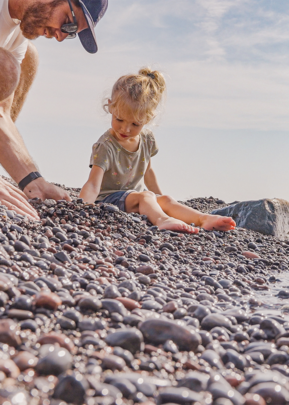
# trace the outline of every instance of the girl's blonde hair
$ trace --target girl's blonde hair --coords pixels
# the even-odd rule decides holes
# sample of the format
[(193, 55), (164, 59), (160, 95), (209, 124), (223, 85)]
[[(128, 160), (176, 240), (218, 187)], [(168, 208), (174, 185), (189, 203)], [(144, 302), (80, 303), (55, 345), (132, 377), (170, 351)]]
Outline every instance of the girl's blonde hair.
[(157, 107), (162, 99), (162, 96), (166, 88), (166, 85), (164, 77), (159, 71), (152, 71), (149, 67), (145, 67), (139, 70), (138, 74), (131, 74), (120, 77), (114, 85), (112, 91), (111, 98), (106, 100), (103, 107), (106, 112), (114, 112), (116, 115), (125, 108), (129, 108), (133, 115), (135, 120), (139, 123), (146, 124), (152, 120), (155, 116)]

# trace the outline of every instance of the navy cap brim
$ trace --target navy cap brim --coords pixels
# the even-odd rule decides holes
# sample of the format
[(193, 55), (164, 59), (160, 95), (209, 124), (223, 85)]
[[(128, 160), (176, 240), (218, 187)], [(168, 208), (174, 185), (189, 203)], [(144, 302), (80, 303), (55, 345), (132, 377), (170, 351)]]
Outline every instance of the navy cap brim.
[(79, 38), (83, 46), (87, 52), (92, 53), (92, 54), (97, 52), (98, 50), (97, 42), (96, 41), (94, 29), (94, 25), (90, 15), (82, 4), (83, 3), (80, 3), (87, 22), (88, 24), (88, 28), (83, 30), (82, 31), (78, 33)]

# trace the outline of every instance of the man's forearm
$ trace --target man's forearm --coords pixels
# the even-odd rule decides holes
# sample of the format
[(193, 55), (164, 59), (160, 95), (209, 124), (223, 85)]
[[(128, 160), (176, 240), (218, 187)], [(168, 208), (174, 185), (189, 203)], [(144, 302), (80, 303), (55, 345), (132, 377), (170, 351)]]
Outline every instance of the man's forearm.
[(37, 169), (32, 159), (29, 154), (24, 142), (10, 116), (6, 113), (0, 107), (0, 160), (1, 164), (13, 179), (15, 181), (18, 183), (25, 177), (30, 173), (37, 170)]

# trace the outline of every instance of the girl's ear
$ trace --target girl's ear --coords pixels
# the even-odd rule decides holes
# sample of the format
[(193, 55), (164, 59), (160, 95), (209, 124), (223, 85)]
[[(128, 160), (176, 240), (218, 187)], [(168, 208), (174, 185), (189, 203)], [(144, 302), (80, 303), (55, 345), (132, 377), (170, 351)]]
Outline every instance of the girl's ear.
[(108, 99), (108, 109), (109, 113), (113, 114), (112, 113), (112, 109), (111, 105), (112, 103), (111, 99)]

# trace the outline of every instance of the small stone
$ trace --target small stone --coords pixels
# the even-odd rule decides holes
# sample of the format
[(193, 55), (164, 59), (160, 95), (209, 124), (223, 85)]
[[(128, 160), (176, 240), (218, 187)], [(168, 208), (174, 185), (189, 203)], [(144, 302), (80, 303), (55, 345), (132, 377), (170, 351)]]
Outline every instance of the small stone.
[(41, 375), (55, 375), (57, 376), (68, 370), (72, 364), (72, 357), (68, 351), (64, 348), (51, 345), (48, 345), (47, 349), (47, 353), (44, 357), (40, 358), (36, 367), (36, 371)]
[(201, 338), (199, 334), (193, 330), (187, 328), (183, 326), (178, 324), (176, 321), (172, 321), (163, 319), (150, 319), (140, 324), (140, 329), (146, 339), (152, 342), (157, 344), (166, 342), (167, 340), (171, 340), (182, 350), (192, 351), (196, 351), (197, 347), (201, 342)]
[(9, 319), (0, 319), (0, 342), (8, 344), (10, 346), (17, 347), (21, 342), (19, 335), (19, 328), (17, 324), (13, 321)]
[(126, 328), (126, 329), (109, 334), (105, 340), (108, 345), (113, 346), (113, 347), (118, 346), (129, 351), (134, 354), (139, 351), (140, 351), (143, 345), (143, 338), (142, 334), (138, 329), (134, 328)]
[(50, 292), (52, 293), (40, 292), (42, 293), (37, 294), (34, 301), (35, 306), (37, 307), (48, 308), (46, 309), (56, 310), (62, 303), (62, 301), (59, 296), (54, 293)]

